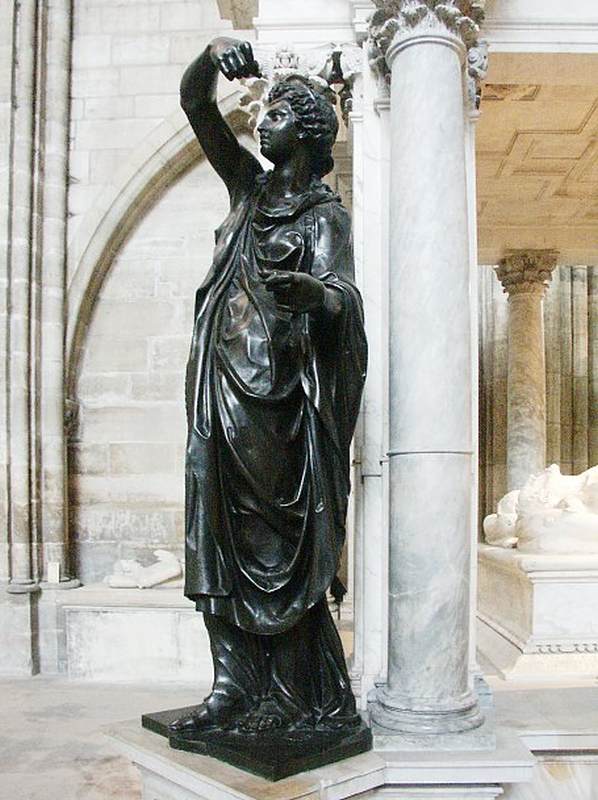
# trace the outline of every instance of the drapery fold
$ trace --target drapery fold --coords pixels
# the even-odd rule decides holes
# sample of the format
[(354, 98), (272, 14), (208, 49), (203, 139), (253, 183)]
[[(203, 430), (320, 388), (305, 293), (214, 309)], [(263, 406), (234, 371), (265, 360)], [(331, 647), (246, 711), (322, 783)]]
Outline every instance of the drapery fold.
[[(238, 200), (218, 232), (213, 267), (196, 297), (196, 315), (186, 381), (188, 432), (186, 460), (186, 594), (200, 610), (221, 616), (251, 633), (276, 634), (288, 630), (323, 597), (335, 575), (344, 539), (349, 479), (349, 448), (356, 421), (366, 369), (366, 351), (361, 298), (351, 279), (353, 266), (349, 217), (332, 191), (317, 179), (303, 192), (275, 207), (267, 206), (268, 174), (263, 174), (250, 195)], [(263, 283), (263, 273), (272, 269), (304, 271), (321, 280), (336, 297), (335, 309), (299, 314), (282, 311)]]

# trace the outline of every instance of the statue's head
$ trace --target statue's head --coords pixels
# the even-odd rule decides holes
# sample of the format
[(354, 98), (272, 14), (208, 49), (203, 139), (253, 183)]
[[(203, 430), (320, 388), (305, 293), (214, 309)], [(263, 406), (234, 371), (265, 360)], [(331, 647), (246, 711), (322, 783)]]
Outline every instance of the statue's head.
[(334, 107), (324, 94), (307, 79), (300, 76), (292, 76), (277, 83), (270, 92), (268, 99), (268, 111), (259, 127), (261, 150), (264, 156), (275, 164), (283, 163), (297, 147), (305, 147), (310, 157), (313, 173), (318, 177), (322, 177), (331, 171), (333, 167), (332, 148), (338, 132), (338, 121)]

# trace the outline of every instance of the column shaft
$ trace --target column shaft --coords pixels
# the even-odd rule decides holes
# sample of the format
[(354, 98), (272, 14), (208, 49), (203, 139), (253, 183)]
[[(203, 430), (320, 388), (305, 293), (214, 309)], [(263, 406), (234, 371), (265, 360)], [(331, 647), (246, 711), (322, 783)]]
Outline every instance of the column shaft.
[(546, 419), (545, 364), (542, 307), (542, 296), (537, 293), (513, 294), (509, 300), (508, 353), (507, 471), (508, 490), (521, 488), (530, 475), (542, 471), (546, 465)]
[(546, 454), (547, 464), (556, 463), (561, 464), (561, 336), (560, 297), (562, 289), (559, 269), (555, 272), (544, 302), (545, 353), (546, 363)]
[[(390, 530), (388, 679), (371, 710), (374, 721), (386, 729), (423, 734), (457, 732), (478, 726), (482, 720), (469, 685), (469, 604), (473, 473), (472, 462), (472, 364), (467, 186), (465, 162), (465, 113), (463, 87), (464, 42), (443, 26), (406, 26), (397, 35), (385, 54), (392, 71), (391, 103), (390, 280)], [(428, 16), (434, 24), (434, 10)]]
[(43, 202), (43, 257), (41, 275), (42, 292), (41, 383), (41, 522), (43, 541), (43, 569), (46, 577), (49, 562), (58, 563), (62, 586), (68, 582), (68, 502), (66, 482), (66, 454), (64, 426), (65, 359), (64, 354), (65, 325), (67, 185), (71, 32), (71, 0), (51, 0), (48, 5), (47, 36), (47, 60), (45, 101), (45, 149)]
[(589, 355), (588, 324), (588, 269), (584, 266), (571, 268), (571, 277), (572, 301), (571, 305), (572, 321), (572, 474), (579, 474), (594, 465), (589, 462), (589, 391), (588, 368)]
[(521, 488), (530, 476), (542, 471), (546, 465), (546, 376), (543, 307), (543, 297), (551, 275), (556, 265), (556, 254), (552, 251), (514, 251), (502, 259), (496, 270), (505, 290), (509, 296), (508, 341), (507, 430), (507, 491)]
[(36, 40), (37, 4), (34, 0), (23, 0), (18, 9), (16, 47), (16, 65), (14, 75), (14, 89), (16, 100), (11, 133), (13, 145), (9, 281), (8, 376), (9, 388), (8, 436), (9, 446), (9, 509), (8, 522), (10, 541), (10, 592), (28, 591), (35, 586), (32, 565), (31, 519), (31, 481), (30, 456), (31, 439), (30, 418), (30, 325), (31, 303), (31, 248), (32, 228), (34, 127), (33, 122)]

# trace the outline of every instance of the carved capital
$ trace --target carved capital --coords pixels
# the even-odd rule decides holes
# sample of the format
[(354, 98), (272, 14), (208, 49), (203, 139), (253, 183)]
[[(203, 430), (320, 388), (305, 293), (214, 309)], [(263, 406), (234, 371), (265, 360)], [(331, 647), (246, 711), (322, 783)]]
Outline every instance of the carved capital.
[[(387, 54), (392, 43), (411, 38), (417, 35), (432, 35), (459, 38), (468, 51), (479, 47), (480, 26), (484, 17), (484, 8), (485, 0), (373, 0), (376, 7), (370, 21), (370, 63), (379, 75), (387, 78), (389, 71)], [(477, 55), (473, 58), (477, 65), (481, 57)]]
[(298, 49), (291, 45), (281, 45), (275, 50), (266, 50), (254, 49), (263, 77), (242, 80), (246, 93), (239, 102), (249, 114), (249, 126), (254, 130), (270, 90), (275, 83), (292, 75), (301, 75), (308, 78), (335, 102), (338, 100), (340, 110), (346, 122), (351, 109), (355, 79), (362, 71), (362, 49), (354, 43), (331, 43), (324, 46)]
[(553, 272), (557, 264), (558, 252), (551, 250), (527, 250), (523, 251), (512, 251), (506, 255), (495, 269), (497, 275), (503, 286), (504, 291), (510, 295), (519, 294), (538, 294), (543, 295), (548, 286)]

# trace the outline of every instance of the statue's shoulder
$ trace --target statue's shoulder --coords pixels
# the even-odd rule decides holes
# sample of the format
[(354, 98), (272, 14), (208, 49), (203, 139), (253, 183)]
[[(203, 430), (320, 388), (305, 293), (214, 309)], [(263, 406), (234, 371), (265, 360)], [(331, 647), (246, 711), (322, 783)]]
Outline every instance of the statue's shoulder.
[(351, 219), (349, 213), (341, 201), (341, 198), (333, 190), (326, 186), (326, 190), (323, 194), (320, 201), (313, 207), (317, 225), (322, 227), (333, 229), (340, 233), (351, 230)]

